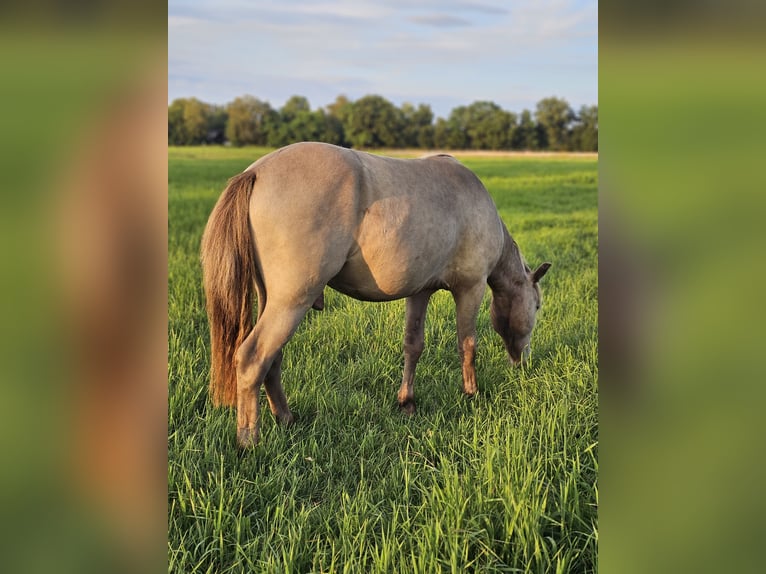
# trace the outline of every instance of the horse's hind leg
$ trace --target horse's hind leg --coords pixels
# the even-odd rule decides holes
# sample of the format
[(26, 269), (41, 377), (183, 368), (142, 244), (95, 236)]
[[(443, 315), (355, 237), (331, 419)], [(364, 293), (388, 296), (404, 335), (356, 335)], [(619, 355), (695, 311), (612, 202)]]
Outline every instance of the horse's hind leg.
[(415, 413), (414, 388), (414, 379), (416, 366), (424, 347), (424, 330), (425, 316), (429, 300), (433, 292), (427, 290), (406, 299), (406, 306), (404, 344), (404, 370), (402, 383), (398, 395), (398, 403), (403, 412), (410, 415)]
[[(260, 417), (259, 390), (279, 355), (283, 347), (292, 335), (308, 309), (308, 304), (304, 307), (283, 307), (274, 304), (269, 300), (263, 313), (259, 318), (254, 328), (237, 351), (237, 408), (238, 442), (242, 447), (253, 446), (258, 442)], [(286, 409), (286, 400), (277, 379), (273, 375), (268, 383), (273, 394), (270, 399), (283, 402)]]
[(280, 350), (273, 362), (264, 380), (264, 385), (272, 414), (276, 417), (279, 422), (288, 425), (295, 420), (288, 406), (287, 401), (281, 383), (281, 365), (284, 351)]

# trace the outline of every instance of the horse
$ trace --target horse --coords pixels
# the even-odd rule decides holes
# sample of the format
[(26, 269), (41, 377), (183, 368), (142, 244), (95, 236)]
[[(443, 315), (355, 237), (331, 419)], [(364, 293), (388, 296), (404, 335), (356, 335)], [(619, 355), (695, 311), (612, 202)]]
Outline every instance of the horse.
[[(490, 310), (492, 327), (501, 337), (512, 363), (519, 364), (526, 356), (542, 297), (539, 282), (552, 264), (544, 262), (532, 272), (497, 212), (496, 206), (479, 178), (452, 156), (442, 154), (416, 159), (391, 158), (317, 142), (300, 142), (271, 152), (231, 179), (213, 209), (202, 236), (201, 259), (211, 344), (211, 399), (215, 406), (236, 406), (238, 444), (243, 447), (255, 446), (259, 440), (260, 388), (263, 384), (271, 411), (278, 421), (288, 426), (294, 421), (280, 381), (283, 349), (310, 308), (322, 306), (325, 286), (358, 300), (376, 302), (406, 298), (403, 378), (398, 394), (398, 406), (407, 416), (415, 413), (414, 380), (416, 366), (424, 347), (424, 320), (431, 295), (441, 289), (451, 292), (456, 306), (458, 350), (462, 368), (462, 391), (472, 397), (477, 391), (475, 366), (477, 317), (487, 284), (493, 293)], [(257, 299), (257, 320), (253, 322), (253, 297)]]

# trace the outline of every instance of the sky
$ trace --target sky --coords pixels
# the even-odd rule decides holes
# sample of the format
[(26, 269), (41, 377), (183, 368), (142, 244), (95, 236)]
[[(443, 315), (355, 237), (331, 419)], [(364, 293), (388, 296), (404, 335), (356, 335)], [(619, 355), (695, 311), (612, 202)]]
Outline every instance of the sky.
[(574, 109), (598, 103), (598, 3), (593, 0), (483, 0), (478, 2), (455, 0), (170, 0), (168, 6), (168, 101), (181, 97), (194, 97), (210, 103), (223, 104), (248, 93), (279, 108), (293, 95), (306, 96), (313, 110), (331, 103), (342, 94), (353, 100), (368, 94), (379, 94), (399, 106), (404, 102), (429, 104), (437, 117), (447, 117), (453, 108), (480, 100), (492, 101), (509, 111), (533, 110), (540, 99), (554, 95), (566, 99)]

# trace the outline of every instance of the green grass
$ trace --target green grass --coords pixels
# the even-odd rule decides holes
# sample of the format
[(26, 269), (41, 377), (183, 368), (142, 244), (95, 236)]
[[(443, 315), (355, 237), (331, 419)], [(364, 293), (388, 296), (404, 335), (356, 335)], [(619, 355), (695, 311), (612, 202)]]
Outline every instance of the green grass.
[(268, 149), (170, 148), (169, 155), (169, 435), (168, 440), (169, 572), (595, 572), (597, 529), (597, 161), (591, 158), (464, 158), (492, 193), (506, 224), (532, 266), (548, 259), (554, 265), (543, 281), (544, 301), (533, 340), (532, 362), (522, 370), (510, 367), (501, 343), (490, 327), (487, 293), (478, 321), (479, 348), (477, 359), (479, 394), (471, 400), (462, 396), (456, 345), (454, 306), (449, 293), (436, 293), (428, 310), (425, 351), (419, 363), (415, 385), (418, 413), (410, 419), (397, 412), (396, 395), (401, 378), (404, 302), (362, 304), (328, 289), (324, 313), (310, 312), (285, 350), (283, 382), (297, 424), (287, 429), (276, 424), (263, 397), (262, 439), (256, 450), (242, 453), (236, 446), (234, 411), (212, 408), (207, 396), (208, 334), (198, 257), (199, 242), (204, 223), (227, 180)]

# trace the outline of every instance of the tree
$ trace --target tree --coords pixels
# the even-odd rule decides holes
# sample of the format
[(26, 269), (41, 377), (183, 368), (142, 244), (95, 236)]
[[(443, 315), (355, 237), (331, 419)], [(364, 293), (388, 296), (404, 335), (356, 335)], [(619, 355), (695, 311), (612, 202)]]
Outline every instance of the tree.
[(534, 114), (525, 108), (520, 115), (506, 111), (492, 101), (475, 101), (469, 105), (455, 107), (446, 119), (440, 118), (435, 121), (430, 105), (405, 103), (399, 108), (380, 95), (368, 95), (354, 102), (342, 94), (323, 109), (312, 111), (307, 98), (297, 95), (291, 96), (277, 112), (269, 104), (250, 95), (244, 95), (223, 106), (209, 104), (194, 98), (178, 98), (168, 105), (168, 145), (192, 145), (230, 142), (235, 145), (266, 145), (278, 147), (298, 141), (322, 141), (342, 146), (371, 147), (406, 147), (454, 149), (537, 149), (598, 151), (598, 106), (582, 106), (576, 115), (565, 100), (554, 96), (538, 101)]
[(215, 144), (223, 144), (225, 140), (225, 136), (228, 119), (228, 115), (224, 106), (210, 105), (208, 111), (207, 133), (205, 139), (206, 143)]
[(278, 114), (269, 104), (249, 95), (236, 98), (227, 105), (228, 121), (226, 128), (226, 137), (234, 145), (267, 145), (269, 132), (275, 128), (278, 118)]
[(352, 104), (344, 125), (346, 135), (351, 144), (356, 147), (397, 147), (400, 143), (400, 138), (403, 122), (400, 111), (390, 102), (381, 96), (377, 95), (368, 95), (356, 101)]
[(193, 145), (203, 143), (207, 135), (208, 117), (208, 105), (195, 98), (191, 98), (186, 101), (183, 113), (183, 118), (187, 136), (187, 143)]
[(512, 149), (527, 150), (536, 150), (540, 148), (540, 142), (538, 136), (538, 129), (536, 124), (529, 109), (524, 109), (520, 115), (518, 124), (513, 131), (511, 145)]
[(434, 147), (442, 149), (449, 149), (453, 150), (466, 148), (467, 137), (464, 130), (453, 116), (454, 110), (448, 119), (438, 118), (434, 127)]
[(318, 131), (311, 115), (310, 106), (307, 98), (298, 95), (290, 97), (279, 111), (278, 118), (268, 135), (267, 142), (269, 146), (278, 147), (301, 141), (310, 141), (318, 139), (314, 134)]
[(423, 104), (419, 104), (416, 109), (411, 103), (404, 103), (400, 109), (402, 120), (403, 130), (400, 143), (406, 147), (412, 147), (429, 148), (433, 146), (434, 131), (433, 124), (433, 113), (429, 105)]
[(270, 146), (279, 147), (293, 143), (303, 141), (320, 141), (325, 131), (326, 125), (326, 119), (323, 112), (313, 112), (303, 109), (295, 113), (289, 121), (282, 121), (269, 135), (268, 142)]
[(477, 101), (467, 106), (460, 106), (453, 109), (447, 121), (447, 126), (441, 125), (441, 131), (446, 127), (446, 133), (440, 134), (440, 138), (446, 136), (448, 147), (455, 149), (463, 148), (478, 149), (509, 149), (511, 144), (511, 134), (515, 125), (516, 117), (493, 102), (487, 101)]
[(310, 112), (310, 105), (308, 99), (302, 96), (293, 95), (280, 110), (280, 118), (282, 122), (289, 123), (302, 112)]
[(543, 99), (537, 103), (536, 114), (537, 121), (543, 128), (547, 137), (547, 143), (549, 148), (555, 151), (565, 150), (569, 148), (570, 143), (569, 138), (571, 125), (575, 117), (575, 115), (566, 100), (555, 97), (552, 97)]
[(339, 95), (334, 102), (326, 106), (327, 129), (324, 141), (349, 148), (351, 144), (345, 131), (352, 108), (353, 104), (345, 95)]
[(574, 126), (572, 130), (572, 147), (577, 150), (584, 151), (598, 151), (598, 106), (587, 106), (583, 105), (580, 109)]
[(187, 139), (183, 116), (184, 114), (185, 100), (181, 99), (175, 99), (168, 108), (168, 145), (187, 145)]
[(467, 107), (463, 112), (466, 132), (469, 142), (469, 146), (474, 149), (506, 149), (510, 147), (511, 132), (515, 124), (515, 116), (505, 111), (499, 106), (493, 102), (487, 101), (476, 101)]
[(320, 138), (320, 141), (341, 146), (347, 146), (349, 145), (346, 139), (342, 122), (339, 118), (332, 114), (320, 110), (315, 113), (320, 113), (324, 115), (324, 130)]
[(343, 123), (345, 123), (350, 115), (353, 103), (344, 95), (339, 95), (333, 103), (326, 106), (327, 112), (329, 115), (338, 119)]
[(172, 145), (196, 145), (208, 142), (209, 125), (214, 116), (214, 107), (195, 98), (178, 98), (172, 102), (168, 108), (168, 143)]

